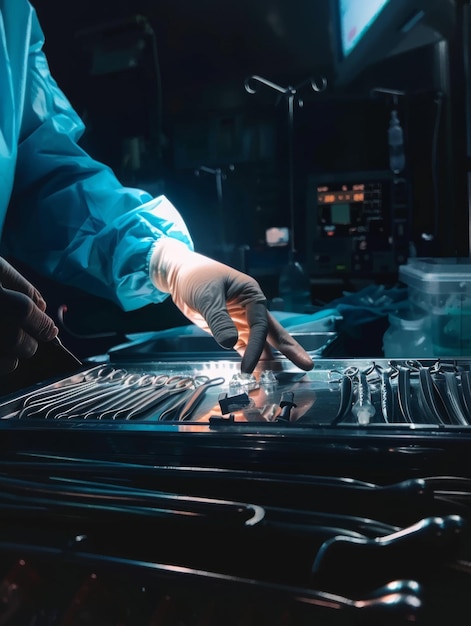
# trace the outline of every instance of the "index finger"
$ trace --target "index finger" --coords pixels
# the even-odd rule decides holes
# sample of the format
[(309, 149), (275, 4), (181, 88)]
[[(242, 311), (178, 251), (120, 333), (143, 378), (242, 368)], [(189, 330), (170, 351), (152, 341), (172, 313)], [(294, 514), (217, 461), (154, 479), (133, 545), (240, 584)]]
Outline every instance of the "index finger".
[(265, 302), (249, 302), (246, 307), (246, 319), (249, 330), (249, 334), (246, 347), (241, 364), (241, 373), (252, 373), (256, 366), (264, 350), (269, 329), (267, 308)]
[(311, 357), (307, 352), (291, 335), (269, 312), (268, 315), (268, 322), (269, 328), (268, 341), (271, 345), (285, 356), (294, 364), (304, 371), (309, 371), (314, 367), (314, 363)]

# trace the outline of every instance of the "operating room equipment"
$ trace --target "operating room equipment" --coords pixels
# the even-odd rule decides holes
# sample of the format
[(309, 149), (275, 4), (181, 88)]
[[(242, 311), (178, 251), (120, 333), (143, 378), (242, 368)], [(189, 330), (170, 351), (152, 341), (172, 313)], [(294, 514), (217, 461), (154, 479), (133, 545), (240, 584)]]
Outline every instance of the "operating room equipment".
[(358, 372), (356, 376), (357, 381), (356, 386), (356, 399), (352, 408), (352, 412), (360, 425), (365, 425), (369, 424), (376, 411), (371, 401), (371, 393), (365, 372)]
[(394, 422), (395, 416), (395, 409), (394, 396), (391, 384), (390, 377), (392, 373), (390, 369), (381, 370), (380, 377), (381, 375), (381, 410), (386, 423)]
[(303, 106), (299, 94), (307, 88), (316, 93), (323, 92), (327, 87), (327, 78), (321, 77), (318, 82), (315, 78), (310, 78), (294, 86), (283, 87), (258, 75), (252, 75), (246, 79), (244, 85), (246, 91), (250, 94), (255, 94), (257, 90), (257, 85), (263, 85), (275, 91), (279, 94), (277, 103), (284, 98), (286, 98), (288, 119), (288, 172), (289, 197), (290, 231), (290, 250), (293, 256), (296, 250), (295, 243), (295, 218), (294, 175), (294, 154), (293, 150), (294, 130), (294, 105), (297, 98), (299, 106)]
[[(270, 362), (253, 373), (258, 384), (243, 393), (244, 399), (228, 417), (222, 413), (219, 398), (230, 404), (229, 381), (239, 373), (237, 361), (215, 360), (109, 362), (4, 398), (0, 405), (0, 445), (6, 449), (0, 460), (2, 538), (0, 553), (20, 550), (27, 563), (50, 562), (60, 571), (63, 556), (69, 571), (93, 572), (103, 581), (103, 571), (121, 572), (131, 586), (126, 595), (116, 583), (111, 590), (124, 600), (133, 596), (135, 580), (154, 600), (157, 586), (180, 607), (186, 580), (193, 591), (185, 618), (190, 626), (202, 623), (194, 613), (205, 601), (227, 602), (228, 592), (236, 593), (235, 606), (247, 606), (243, 589), (250, 589), (250, 596), (276, 624), (284, 616), (298, 626), (297, 606), (303, 606), (307, 623), (318, 616), (327, 593), (346, 598), (376, 597), (376, 620), (402, 626), (424, 605), (430, 605), (430, 585), (458, 570), (460, 584), (468, 584), (466, 542), (471, 491), (465, 442), (470, 427), (451, 420), (443, 425), (431, 420), (420, 410), (420, 368), (426, 368), (434, 384), (446, 382), (445, 371), (456, 377), (457, 389), (449, 388), (461, 398), (469, 362), (318, 359), (311, 372), (300, 372), (282, 360)], [(406, 422), (399, 411), (387, 421), (381, 409), (383, 380), (390, 382), (391, 401), (397, 404), (400, 372), (408, 372), (411, 422)], [(360, 373), (376, 410), (368, 424), (360, 425), (352, 412)], [(161, 401), (127, 420), (119, 411), (144, 409), (141, 403), (152, 402), (152, 382)], [(349, 626), (349, 616), (335, 603), (323, 609)], [(289, 421), (265, 415), (288, 400)], [(182, 392), (163, 397), (171, 382), (182, 385)], [(62, 401), (64, 418), (52, 419), (41, 412), (46, 406), (59, 416)], [(276, 603), (261, 598), (264, 591), (276, 591)], [(168, 587), (169, 575), (177, 582), (179, 593)], [(23, 532), (34, 517), (34, 536)], [(98, 389), (96, 405), (87, 403)], [(84, 409), (74, 413), (74, 401)]]
[[(64, 511), (79, 520), (89, 508), (89, 520), (126, 520), (129, 530), (139, 523), (144, 538), (146, 523), (167, 523), (171, 533), (198, 525), (198, 542), (192, 532), (182, 540), (166, 541), (155, 557), (167, 558), (176, 566), (187, 566), (242, 577), (250, 564), (252, 575), (267, 584), (293, 582), (346, 594), (353, 588), (358, 597), (372, 590), (376, 583), (404, 579), (421, 580), (433, 569), (437, 572), (467, 559), (460, 549), (468, 527), (461, 520), (467, 519), (471, 492), (465, 468), (469, 458), (463, 446), (470, 426), (457, 420), (451, 403), (458, 399), (465, 416), (465, 391), (471, 366), (466, 360), (317, 359), (314, 370), (301, 373), (281, 359), (268, 362), (251, 375), (252, 385), (242, 393), (231, 396), (230, 380), (239, 381), (238, 362), (224, 359), (224, 351), (220, 359), (178, 361), (142, 360), (103, 363), (6, 398), (0, 405), (0, 446), (8, 445), (8, 455), (0, 466), (0, 486), (4, 476), (47, 477), (20, 510), (16, 500), (20, 483), (3, 481), (8, 494), (0, 504), (5, 518), (37, 510), (37, 519), (57, 521)], [(153, 490), (166, 494), (219, 499), (242, 504), (239, 514), (235, 509), (193, 507), (189, 500), (180, 502), (178, 510), (170, 511), (172, 500), (148, 495)], [(442, 423), (423, 409), (423, 398), (430, 392), (438, 405), (440, 394), (452, 394)], [(215, 552), (212, 532), (223, 518), (230, 545)], [(353, 410), (362, 386), (362, 407), (370, 402), (376, 412), (362, 425)], [(251, 504), (264, 516), (251, 526), (239, 526)], [(272, 558), (282, 552), (291, 560), (289, 568), (279, 568)], [(250, 529), (242, 548), (235, 549), (235, 536)], [(403, 413), (400, 395), (408, 395), (410, 422)], [(352, 570), (359, 561), (365, 564), (364, 574), (353, 576)], [(81, 441), (88, 450), (84, 458), (76, 453)], [(136, 543), (135, 558), (145, 556)], [(120, 473), (120, 462), (126, 466), (124, 478)], [(210, 540), (214, 550), (205, 558)], [(423, 467), (419, 477), (412, 468)], [(16, 438), (22, 431), (32, 436)], [(161, 512), (151, 510), (153, 502)]]
[(282, 394), (279, 406), (280, 406), (281, 410), (277, 417), (278, 420), (290, 421), (291, 412), (293, 408), (297, 406), (294, 402), (294, 396), (293, 392), (289, 391), (282, 392)]
[(200, 176), (200, 174), (207, 174), (214, 175), (216, 184), (217, 203), (219, 214), (218, 216), (219, 220), (219, 229), (220, 231), (218, 244), (220, 245), (222, 249), (230, 243), (230, 238), (227, 233), (225, 225), (226, 219), (224, 213), (223, 181), (227, 180), (227, 171), (234, 172), (234, 165), (229, 165), (228, 170), (225, 170), (220, 167), (214, 168), (202, 165), (195, 170), (195, 176)]
[(179, 419), (187, 419), (199, 403), (208, 387), (220, 385), (226, 380), (222, 377), (211, 379), (204, 375), (193, 376), (160, 374), (154, 375), (143, 373), (129, 373), (125, 370), (103, 367), (86, 374), (78, 385), (67, 385), (61, 390), (53, 389), (49, 392), (32, 394), (26, 399), (18, 418), (71, 419), (79, 416), (83, 419), (131, 419), (148, 411), (177, 395), (184, 394), (183, 399), (186, 403), (175, 403), (165, 408), (165, 418), (180, 409)]

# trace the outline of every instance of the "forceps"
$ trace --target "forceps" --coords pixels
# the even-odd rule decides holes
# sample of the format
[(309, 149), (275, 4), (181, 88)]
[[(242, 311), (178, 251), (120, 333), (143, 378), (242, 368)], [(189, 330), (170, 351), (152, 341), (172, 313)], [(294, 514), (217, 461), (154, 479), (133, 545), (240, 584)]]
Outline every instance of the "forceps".
[[(115, 410), (122, 406), (129, 406), (135, 394), (141, 395), (151, 388), (156, 377), (149, 374), (133, 374), (127, 380), (123, 381), (121, 387), (106, 395), (104, 401), (99, 402), (94, 405), (92, 404), (89, 411), (78, 413), (75, 409), (72, 416), (79, 416), (86, 420), (89, 417), (95, 417), (99, 414), (106, 412), (106, 410)], [(59, 413), (56, 418), (69, 417), (70, 414)], [(103, 396), (99, 399), (103, 400)], [(85, 407), (77, 407), (80, 409)]]
[(131, 397), (127, 397), (128, 402), (124, 405), (110, 409), (101, 413), (97, 419), (109, 418), (114, 419), (122, 418), (128, 420), (136, 416), (136, 415), (157, 405), (171, 396), (182, 393), (188, 390), (194, 389), (198, 380), (206, 382), (210, 379), (205, 376), (194, 377), (178, 375), (158, 375), (146, 390), (142, 393), (133, 393)]
[(144, 377), (138, 374), (129, 374), (116, 381), (105, 385), (101, 383), (90, 389), (89, 392), (79, 397), (75, 396), (60, 399), (52, 404), (44, 408), (44, 418), (51, 418), (58, 419), (67, 415), (70, 411), (83, 413), (87, 409), (102, 403), (110, 398), (113, 399), (127, 393), (128, 390), (145, 383)]
[(219, 377), (212, 379), (201, 375), (200, 380), (195, 389), (186, 393), (169, 407), (160, 412), (159, 421), (170, 419), (174, 421), (182, 421), (189, 420), (193, 414), (195, 410), (202, 400), (208, 388), (221, 385), (226, 381), (223, 377)]
[(91, 418), (100, 419), (123, 419), (128, 420), (145, 411), (159, 404), (174, 395), (194, 389), (196, 385), (207, 383), (210, 379), (206, 376), (190, 376), (161, 374), (156, 376), (144, 375), (136, 379), (128, 388), (109, 398), (103, 403), (94, 404), (85, 414), (79, 414), (75, 409), (73, 413), (62, 412), (55, 416), (59, 418), (73, 418), (80, 417), (84, 419)]
[(74, 393), (78, 393), (93, 386), (98, 382), (119, 381), (127, 375), (126, 370), (122, 369), (117, 370), (110, 366), (102, 366), (95, 370), (84, 373), (82, 380), (76, 381), (71, 381), (61, 385), (60, 388), (53, 387), (52, 389), (49, 387), (45, 389), (32, 392), (23, 400), (23, 407), (47, 403), (52, 399)]
[(35, 392), (24, 399), (22, 407), (18, 415), (19, 418), (26, 417), (30, 417), (61, 407), (65, 404), (73, 403), (77, 404), (88, 398), (96, 398), (100, 390), (100, 386), (103, 386), (103, 390), (120, 387), (124, 381), (130, 376), (125, 369), (116, 369), (106, 366), (85, 375), (82, 381), (78, 382), (72, 382), (60, 388), (47, 389), (42, 391)]

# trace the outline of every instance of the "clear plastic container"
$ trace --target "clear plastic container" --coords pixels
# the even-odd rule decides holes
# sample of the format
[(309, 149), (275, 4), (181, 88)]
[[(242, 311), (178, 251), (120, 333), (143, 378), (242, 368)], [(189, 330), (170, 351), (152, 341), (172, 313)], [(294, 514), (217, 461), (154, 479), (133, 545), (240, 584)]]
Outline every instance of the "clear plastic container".
[(430, 334), (430, 321), (429, 317), (413, 310), (405, 310), (388, 316), (390, 325), (383, 336), (383, 353), (385, 358), (412, 358), (416, 359), (433, 357), (433, 346)]
[(430, 316), (431, 335), (434, 347), (435, 356), (471, 356), (471, 258), (463, 257), (436, 258), (419, 257), (408, 260), (407, 264), (399, 267), (399, 279), (408, 286), (408, 298), (412, 308), (417, 308), (425, 315)]

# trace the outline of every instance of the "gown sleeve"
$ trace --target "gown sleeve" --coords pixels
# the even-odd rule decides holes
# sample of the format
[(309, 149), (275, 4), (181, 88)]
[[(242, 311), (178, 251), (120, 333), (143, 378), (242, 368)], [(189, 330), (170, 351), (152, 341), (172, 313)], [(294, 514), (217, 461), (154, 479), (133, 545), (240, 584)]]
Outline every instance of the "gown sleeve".
[(22, 101), (15, 180), (4, 232), (8, 250), (18, 259), (57, 281), (80, 288), (90, 293), (113, 301), (127, 311), (163, 301), (168, 295), (157, 290), (150, 281), (148, 267), (153, 245), (163, 236), (177, 238), (193, 250), (193, 242), (181, 215), (165, 196), (153, 197), (143, 190), (123, 187), (109, 167), (95, 160), (78, 145), (85, 126), (52, 77), (43, 50), (44, 37), (35, 12), (31, 7), (30, 20), (24, 53), (27, 62)]

